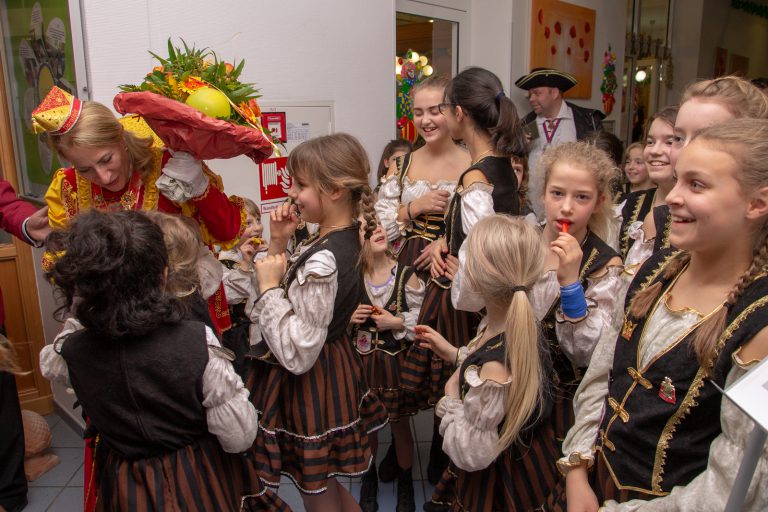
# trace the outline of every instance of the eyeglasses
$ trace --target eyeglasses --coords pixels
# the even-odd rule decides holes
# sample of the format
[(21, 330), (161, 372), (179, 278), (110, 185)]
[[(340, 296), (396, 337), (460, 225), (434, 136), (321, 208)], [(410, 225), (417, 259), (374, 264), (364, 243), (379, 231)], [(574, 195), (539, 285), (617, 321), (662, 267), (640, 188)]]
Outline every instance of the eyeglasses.
[(453, 103), (449, 103), (445, 102), (446, 103), (441, 103), (437, 105), (438, 111), (439, 109), (440, 114), (444, 115), (448, 112), (450, 111), (448, 107), (453, 107), (457, 106), (457, 105)]

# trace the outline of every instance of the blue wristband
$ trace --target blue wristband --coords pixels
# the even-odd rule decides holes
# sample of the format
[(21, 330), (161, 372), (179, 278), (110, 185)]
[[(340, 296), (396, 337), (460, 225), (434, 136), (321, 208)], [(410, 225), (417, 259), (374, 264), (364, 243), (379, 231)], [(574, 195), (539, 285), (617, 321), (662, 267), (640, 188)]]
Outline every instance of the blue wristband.
[(587, 312), (587, 303), (584, 294), (583, 288), (580, 282), (576, 282), (566, 286), (560, 286), (561, 306), (563, 314), (569, 318), (576, 319), (586, 316)]

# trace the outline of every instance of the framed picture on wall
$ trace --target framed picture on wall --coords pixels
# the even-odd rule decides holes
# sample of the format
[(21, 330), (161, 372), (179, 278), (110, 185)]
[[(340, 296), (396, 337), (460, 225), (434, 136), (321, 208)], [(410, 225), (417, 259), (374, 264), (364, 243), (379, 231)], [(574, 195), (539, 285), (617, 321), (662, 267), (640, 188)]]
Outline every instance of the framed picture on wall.
[(541, 67), (552, 68), (571, 74), (578, 80), (578, 84), (566, 93), (567, 98), (591, 98), (594, 57), (595, 10), (556, 0), (532, 0), (530, 68)]
[(3, 71), (6, 77), (5, 100), (11, 112), (17, 171), (19, 179), (20, 195), (41, 202), (55, 171), (63, 165), (47, 144), (45, 137), (36, 135), (31, 130), (31, 113), (54, 85), (82, 99), (87, 99), (87, 79), (79, 0), (5, 0), (0, 3), (0, 19), (3, 31)]

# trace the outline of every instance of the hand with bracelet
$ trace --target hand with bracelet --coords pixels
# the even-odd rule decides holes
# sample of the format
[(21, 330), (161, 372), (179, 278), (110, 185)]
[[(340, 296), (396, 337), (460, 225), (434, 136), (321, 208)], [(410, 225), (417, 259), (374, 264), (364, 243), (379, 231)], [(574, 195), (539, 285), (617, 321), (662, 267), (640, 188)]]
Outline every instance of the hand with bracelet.
[(561, 232), (558, 237), (550, 243), (551, 250), (558, 256), (557, 278), (560, 285), (561, 307), (563, 313), (568, 319), (575, 320), (583, 318), (587, 313), (587, 306), (583, 288), (579, 279), (580, 266), (583, 254), (579, 242), (571, 235), (565, 232)]
[(451, 195), (449, 191), (437, 189), (438, 190), (432, 190), (408, 203), (401, 204), (398, 214), (397, 220), (401, 222), (407, 222), (413, 220), (420, 215), (429, 213), (441, 215), (445, 212)]

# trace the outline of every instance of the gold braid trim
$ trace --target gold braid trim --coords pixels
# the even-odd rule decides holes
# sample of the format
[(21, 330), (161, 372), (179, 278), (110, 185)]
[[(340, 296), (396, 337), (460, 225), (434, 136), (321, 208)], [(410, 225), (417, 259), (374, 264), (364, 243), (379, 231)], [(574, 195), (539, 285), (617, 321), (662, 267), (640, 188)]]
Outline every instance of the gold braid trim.
[(629, 219), (626, 224), (626, 228), (622, 234), (621, 244), (620, 251), (621, 249), (622, 258), (625, 258), (628, 251), (629, 232), (628, 231), (630, 224), (638, 220), (639, 213), (641, 207), (644, 202), (644, 197), (643, 200), (638, 200)]
[(594, 261), (598, 255), (598, 251), (595, 247), (591, 251), (589, 256), (584, 265), (582, 266), (579, 277), (579, 281), (581, 282), (584, 280), (586, 272)]
[(735, 332), (748, 317), (758, 309), (765, 306), (768, 302), (768, 296), (764, 296), (751, 304), (738, 315), (726, 328), (718, 340), (713, 358), (707, 363), (706, 367), (700, 367), (688, 392), (682, 402), (680, 407), (668, 421), (663, 431), (657, 447), (652, 478), (652, 486), (654, 491), (661, 492), (660, 486), (663, 479), (664, 466), (666, 459), (666, 452), (669, 442), (683, 418), (687, 415), (692, 407), (699, 405), (694, 401), (699, 395), (705, 376), (719, 357), (720, 353)]
[(660, 249), (665, 249), (670, 247), (670, 241), (669, 239), (671, 227), (671, 213), (668, 212), (666, 222), (663, 230), (662, 237), (662, 241), (660, 245)]

